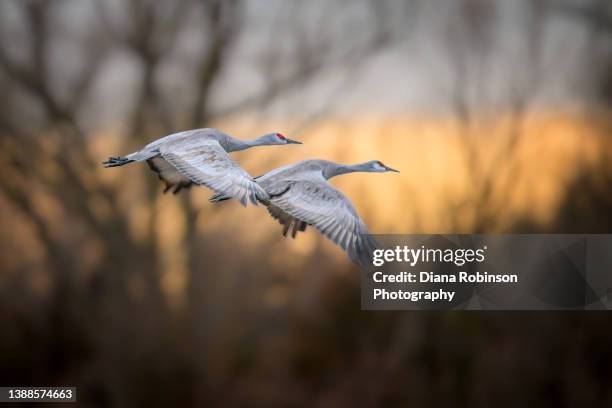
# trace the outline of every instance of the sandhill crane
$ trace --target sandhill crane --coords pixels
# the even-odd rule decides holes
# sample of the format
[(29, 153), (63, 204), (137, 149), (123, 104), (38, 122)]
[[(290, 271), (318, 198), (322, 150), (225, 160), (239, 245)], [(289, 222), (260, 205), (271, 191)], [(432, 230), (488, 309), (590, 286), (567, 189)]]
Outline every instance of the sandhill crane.
[(215, 192), (237, 199), (245, 206), (249, 200), (254, 204), (267, 198), (267, 194), (244, 169), (231, 159), (227, 153), (243, 150), (256, 146), (273, 145), (302, 144), (279, 133), (270, 133), (250, 141), (244, 141), (230, 136), (215, 129), (206, 128), (186, 131), (165, 136), (124, 157), (111, 157), (102, 164), (106, 167), (114, 167), (144, 160), (165, 184), (164, 192), (171, 191), (175, 194), (183, 188), (190, 188), (193, 184), (206, 186)]
[[(284, 237), (291, 229), (291, 236), (295, 238), (298, 231), (305, 231), (307, 225), (312, 225), (324, 235), (345, 250), (352, 261), (362, 265), (367, 265), (372, 250), (376, 247), (376, 242), (368, 233), (367, 227), (358, 215), (348, 198), (326, 181), (338, 175), (354, 172), (399, 172), (378, 161), (373, 161), (352, 165), (345, 165), (323, 160), (307, 160), (272, 170), (264, 175), (255, 178), (256, 183), (261, 186), (269, 196), (269, 200), (262, 200), (272, 217), (278, 220), (283, 227)], [(232, 198), (221, 193), (211, 196), (210, 201), (215, 202)]]

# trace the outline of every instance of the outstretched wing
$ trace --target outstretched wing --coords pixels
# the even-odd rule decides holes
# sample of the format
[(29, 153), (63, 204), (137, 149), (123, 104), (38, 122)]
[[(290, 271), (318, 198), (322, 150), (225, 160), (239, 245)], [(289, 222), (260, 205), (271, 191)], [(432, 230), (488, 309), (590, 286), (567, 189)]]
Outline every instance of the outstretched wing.
[[(288, 229), (287, 225), (293, 218), (313, 226), (328, 238), (345, 250), (352, 261), (362, 265), (369, 265), (371, 253), (377, 246), (376, 242), (369, 234), (366, 226), (359, 217), (349, 200), (340, 192), (325, 181), (296, 180), (287, 182), (289, 187), (282, 194), (275, 196), (271, 193), (269, 210), (273, 217), (277, 218)], [(302, 227), (298, 225), (298, 230)]]
[[(298, 232), (302, 232), (306, 230), (308, 224), (305, 222), (293, 217), (269, 202), (265, 202), (268, 211), (273, 218), (279, 221), (279, 222), (283, 227), (282, 235), (286, 237), (290, 230), (291, 232), (291, 237), (295, 238)], [(282, 183), (277, 183), (276, 189), (272, 188), (267, 191), (267, 192), (270, 197), (274, 197), (286, 192), (289, 187), (289, 183), (284, 182)], [(209, 198), (209, 201), (214, 203), (228, 200), (232, 198), (221, 194), (215, 194)], [(259, 177), (254, 177), (257, 182)]]
[(198, 140), (188, 139), (181, 139), (164, 144), (158, 148), (161, 156), (179, 172), (194, 183), (206, 186), (215, 192), (237, 199), (245, 206), (249, 200), (256, 205), (258, 200), (267, 201), (267, 194), (253, 179), (248, 173), (229, 157), (227, 153), (216, 140), (203, 138)]

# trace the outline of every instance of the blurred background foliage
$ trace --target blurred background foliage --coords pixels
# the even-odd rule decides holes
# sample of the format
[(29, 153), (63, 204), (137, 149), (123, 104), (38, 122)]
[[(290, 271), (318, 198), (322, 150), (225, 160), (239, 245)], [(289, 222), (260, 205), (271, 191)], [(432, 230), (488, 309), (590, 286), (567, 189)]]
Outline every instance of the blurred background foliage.
[(0, 2), (0, 221), (0, 383), (6, 385), (76, 385), (80, 403), (86, 406), (520, 406), (602, 406), (612, 404), (609, 339), (612, 333), (606, 313), (412, 313), (359, 311), (359, 273), (339, 250), (311, 230), (295, 241), (282, 239), (279, 226), (260, 208), (242, 209), (237, 203), (208, 204), (208, 190), (197, 188), (179, 196), (162, 195), (160, 182), (143, 165), (103, 170), (100, 164), (107, 156), (127, 153), (163, 135), (190, 128), (216, 127), (243, 139), (276, 130), (306, 144), (236, 153), (237, 160), (253, 175), (310, 156), (350, 163), (376, 159), (403, 171), (398, 175), (353, 175), (333, 180), (351, 199), (374, 233), (558, 232), (563, 233), (608, 233), (612, 231), (612, 6), (607, 0), (506, 1), (276, 0), (7, 0)]

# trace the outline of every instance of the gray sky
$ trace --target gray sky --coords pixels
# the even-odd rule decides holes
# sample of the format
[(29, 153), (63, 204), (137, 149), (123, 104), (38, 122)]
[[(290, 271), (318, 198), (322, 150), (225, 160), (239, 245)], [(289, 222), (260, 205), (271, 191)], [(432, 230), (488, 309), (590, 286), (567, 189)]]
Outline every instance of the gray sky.
[[(532, 92), (533, 105), (544, 109), (573, 108), (583, 99), (581, 84), (593, 68), (586, 51), (589, 40), (588, 31), (585, 26), (553, 12), (547, 14), (533, 26), (529, 19), (535, 2), (523, 0), (485, 1), (488, 17), (485, 31), (473, 33), (473, 24), (460, 19), (459, 1), (445, 0), (403, 2), (387, 0), (382, 23), (391, 36), (389, 42), (348, 63), (338, 62), (344, 54), (363, 45), (377, 28), (373, 17), (371, 3), (364, 0), (346, 0), (297, 2), (293, 0), (247, 0), (246, 18), (236, 47), (232, 50), (221, 80), (214, 88), (214, 106), (220, 109), (257, 92), (266, 84), (266, 76), (270, 71), (289, 72), (300, 62), (295, 53), (296, 44), (302, 43), (312, 47), (315, 57), (322, 59), (324, 68), (307, 82), (265, 108), (270, 113), (289, 117), (322, 108), (334, 114), (443, 113), (448, 111), (453, 90), (460, 86), (473, 104), (504, 109), (513, 93), (525, 86)], [(126, 50), (116, 48), (105, 61), (94, 90), (99, 107), (91, 115), (91, 120), (104, 121), (121, 118), (133, 97), (140, 73), (138, 60)], [(56, 83), (60, 92), (65, 78), (69, 78), (83, 60), (78, 47), (90, 31), (96, 16), (93, 1), (65, 0), (57, 16), (58, 32), (54, 54)], [(170, 99), (176, 100), (177, 110), (190, 93), (190, 83), (184, 79), (193, 74), (193, 54), (201, 46), (202, 30), (195, 16), (188, 16), (170, 59), (163, 64), (156, 79)], [(20, 18), (7, 1), (2, 5), (3, 37), (13, 39), (7, 44), (15, 59), (23, 58), (25, 36)], [(122, 13), (123, 1), (109, 0), (110, 17), (125, 24), (130, 24)], [(534, 35), (542, 39), (534, 55)]]

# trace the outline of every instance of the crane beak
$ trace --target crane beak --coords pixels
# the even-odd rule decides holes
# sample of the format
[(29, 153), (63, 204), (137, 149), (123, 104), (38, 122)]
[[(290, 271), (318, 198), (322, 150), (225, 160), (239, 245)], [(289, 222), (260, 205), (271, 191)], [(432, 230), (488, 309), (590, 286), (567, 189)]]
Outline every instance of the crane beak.
[(286, 138), (287, 144), (303, 144), (302, 142)]
[(389, 166), (385, 166), (386, 170), (394, 172), (398, 172), (398, 173), (401, 171), (388, 167)]

